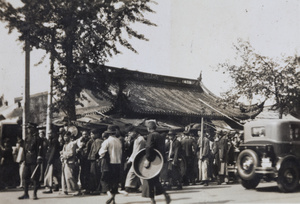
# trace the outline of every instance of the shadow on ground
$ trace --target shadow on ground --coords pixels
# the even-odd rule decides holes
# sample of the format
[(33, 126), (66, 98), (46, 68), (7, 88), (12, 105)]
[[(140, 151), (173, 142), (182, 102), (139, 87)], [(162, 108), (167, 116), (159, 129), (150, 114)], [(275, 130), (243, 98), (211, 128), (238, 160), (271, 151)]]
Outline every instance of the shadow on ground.
[[(284, 193), (277, 187), (279, 186), (271, 186), (269, 187), (259, 187), (255, 189), (256, 191), (261, 192), (269, 192)], [(300, 186), (293, 192), (291, 193), (295, 193), (300, 192)]]

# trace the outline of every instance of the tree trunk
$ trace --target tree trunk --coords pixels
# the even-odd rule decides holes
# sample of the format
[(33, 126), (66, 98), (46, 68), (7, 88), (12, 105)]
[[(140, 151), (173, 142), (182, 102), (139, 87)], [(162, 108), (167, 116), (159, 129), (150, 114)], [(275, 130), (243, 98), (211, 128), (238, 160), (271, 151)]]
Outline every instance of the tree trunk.
[(65, 105), (68, 118), (69, 122), (73, 120), (76, 120), (76, 116), (75, 103), (76, 96), (74, 84), (74, 79), (75, 75), (74, 73), (75, 69), (73, 67), (73, 62), (72, 49), (71, 49), (68, 51), (66, 56), (69, 62), (68, 64), (67, 71), (67, 88)]
[[(69, 124), (72, 120), (76, 120), (76, 112), (75, 105), (76, 93), (75, 80), (76, 70), (74, 66), (73, 55), (74, 42), (73, 29), (70, 23), (70, 26), (66, 27), (66, 37), (65, 41), (66, 45), (65, 50), (66, 48), (66, 59), (67, 65), (66, 70), (67, 68), (66, 77), (66, 89), (67, 87), (65, 102), (66, 111)], [(72, 18), (70, 15), (69, 18), (72, 23)]]
[(69, 87), (68, 90), (66, 97), (66, 103), (67, 101), (66, 105), (67, 103), (66, 109), (68, 120), (68, 122), (71, 122), (72, 120), (76, 120), (76, 116), (75, 101), (75, 93), (73, 87)]

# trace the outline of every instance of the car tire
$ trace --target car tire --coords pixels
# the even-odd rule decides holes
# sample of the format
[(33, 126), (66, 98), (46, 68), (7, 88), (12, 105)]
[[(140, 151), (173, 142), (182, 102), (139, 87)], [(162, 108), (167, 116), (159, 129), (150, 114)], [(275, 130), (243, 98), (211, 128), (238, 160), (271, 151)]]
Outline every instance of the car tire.
[(290, 161), (283, 163), (283, 164), (280, 169), (278, 175), (277, 183), (279, 188), (282, 192), (291, 192), (295, 191), (299, 184), (299, 171), (295, 162)]
[(247, 189), (255, 189), (258, 185), (260, 182), (260, 178), (257, 176), (255, 177), (251, 180), (243, 180), (242, 178), (241, 182), (242, 186)]
[(257, 168), (258, 162), (258, 157), (256, 153), (253, 150), (247, 149), (240, 153), (238, 157), (237, 162), (238, 175), (240, 176), (242, 180), (247, 180), (249, 181), (255, 179), (256, 176), (255, 171), (256, 166)]

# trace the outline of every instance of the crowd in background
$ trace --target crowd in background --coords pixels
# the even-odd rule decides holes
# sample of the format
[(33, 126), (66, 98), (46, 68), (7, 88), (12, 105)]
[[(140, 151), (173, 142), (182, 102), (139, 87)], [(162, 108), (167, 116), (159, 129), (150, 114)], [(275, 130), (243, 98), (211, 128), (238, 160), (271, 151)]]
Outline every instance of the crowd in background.
[[(39, 185), (47, 187), (43, 193), (52, 193), (61, 189), (62, 193), (78, 196), (83, 194), (92, 195), (98, 195), (109, 192), (115, 194), (119, 192), (126, 194), (141, 191), (143, 180), (136, 176), (132, 164), (134, 158), (138, 151), (146, 147), (147, 135), (142, 133), (136, 127), (128, 126), (121, 131), (118, 126), (112, 125), (103, 131), (97, 129), (83, 130), (76, 136), (63, 127), (57, 131), (49, 132), (46, 138), (45, 130), (32, 127), (30, 134), (34, 137), (39, 138), (31, 142), (19, 138), (15, 147), (11, 145), (9, 139), (5, 139), (1, 148), (0, 179), (2, 188), (19, 184), (18, 187), (28, 189), (27, 185), (31, 185), (34, 176), (37, 189)], [(223, 130), (213, 131), (201, 130), (201, 125), (195, 125), (182, 131), (175, 129), (160, 133), (164, 140), (164, 163), (159, 180), (164, 187), (169, 190), (173, 188), (180, 189), (186, 185), (202, 184), (206, 186), (211, 182), (217, 182), (217, 184), (228, 183), (230, 180), (227, 167), (235, 162), (239, 145), (243, 139), (241, 133)], [(33, 142), (36, 146), (35, 160), (29, 168), (26, 159), (30, 151), (24, 152), (28, 145), (32, 148)], [(24, 169), (31, 172), (24, 179)], [(19, 175), (19, 180), (10, 178), (18, 178), (15, 174)], [(34, 166), (39, 166), (35, 172)], [(36, 198), (36, 188), (34, 198)], [(19, 199), (28, 198), (26, 196)]]

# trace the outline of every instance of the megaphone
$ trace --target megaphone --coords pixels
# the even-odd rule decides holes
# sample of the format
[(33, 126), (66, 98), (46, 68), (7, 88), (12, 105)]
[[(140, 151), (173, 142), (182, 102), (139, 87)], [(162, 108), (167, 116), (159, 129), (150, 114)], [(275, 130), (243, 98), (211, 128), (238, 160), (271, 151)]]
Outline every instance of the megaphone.
[(153, 161), (151, 161), (150, 165), (147, 169), (144, 165), (146, 158), (146, 149), (144, 148), (137, 153), (133, 161), (133, 169), (135, 173), (139, 178), (144, 179), (149, 179), (153, 178), (159, 174), (163, 167), (164, 160), (162, 155), (158, 150), (154, 149), (154, 151), (155, 157)]

